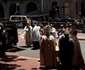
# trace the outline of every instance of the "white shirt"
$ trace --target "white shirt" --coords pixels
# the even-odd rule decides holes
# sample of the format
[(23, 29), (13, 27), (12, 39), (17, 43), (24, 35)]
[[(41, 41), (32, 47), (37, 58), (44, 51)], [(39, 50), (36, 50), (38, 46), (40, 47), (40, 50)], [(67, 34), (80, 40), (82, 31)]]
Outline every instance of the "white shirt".
[(39, 26), (37, 26), (40, 31), (40, 29), (42, 27)]
[(53, 26), (51, 32), (55, 40), (56, 40), (56, 30)]
[[(25, 31), (29, 31), (29, 30), (26, 25), (24, 29)], [(29, 26), (29, 27), (32, 32), (32, 26)]]

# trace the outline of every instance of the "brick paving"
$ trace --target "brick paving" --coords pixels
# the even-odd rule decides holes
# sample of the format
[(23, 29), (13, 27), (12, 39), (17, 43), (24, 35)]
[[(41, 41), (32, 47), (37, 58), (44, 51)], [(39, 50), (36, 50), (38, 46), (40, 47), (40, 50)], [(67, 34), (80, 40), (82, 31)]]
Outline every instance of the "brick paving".
[[(4, 57), (0, 58), (0, 70), (39, 70), (40, 64), (38, 61), (39, 61), (39, 59), (35, 59), (22, 56), (20, 56), (18, 51), (16, 52), (6, 52), (6, 57)], [(19, 37), (19, 42), (23, 42), (25, 40)]]
[(78, 33), (77, 37), (78, 37), (79, 40), (85, 40), (85, 33)]
[(13, 53), (15, 52), (11, 53), (13, 52), (9, 53), (11, 52), (6, 52), (7, 57), (2, 57), (4, 58), (0, 59), (0, 70), (18, 70), (22, 69), (29, 70), (39, 70), (40, 65), (37, 59), (32, 59), (23, 57), (19, 57), (19, 53), (17, 52)]

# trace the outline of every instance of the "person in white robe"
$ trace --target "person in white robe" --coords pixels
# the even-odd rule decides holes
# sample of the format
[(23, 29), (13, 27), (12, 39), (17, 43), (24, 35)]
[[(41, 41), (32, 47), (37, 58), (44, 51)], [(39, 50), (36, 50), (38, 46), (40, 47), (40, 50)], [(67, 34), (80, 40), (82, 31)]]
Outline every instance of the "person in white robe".
[(32, 27), (29, 21), (30, 20), (28, 20), (25, 27), (20, 34), (24, 33), (25, 32), (24, 37), (25, 41), (25, 43), (29, 48), (32, 44)]
[(32, 37), (33, 45), (33, 49), (39, 49), (40, 47), (40, 33), (39, 29), (36, 24), (35, 22), (33, 25)]
[(55, 40), (55, 42), (57, 38), (56, 37), (56, 30), (53, 26), (52, 24), (51, 27), (51, 33)]

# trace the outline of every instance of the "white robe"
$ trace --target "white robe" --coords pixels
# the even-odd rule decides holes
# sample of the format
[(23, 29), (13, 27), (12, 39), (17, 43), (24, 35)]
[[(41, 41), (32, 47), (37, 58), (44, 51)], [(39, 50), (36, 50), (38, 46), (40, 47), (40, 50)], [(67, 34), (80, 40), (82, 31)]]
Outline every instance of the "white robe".
[(51, 32), (55, 40), (56, 40), (56, 30), (53, 26)]
[[(30, 25), (28, 29), (27, 26), (23, 29), (26, 31), (25, 38), (25, 42), (27, 46), (31, 46), (32, 42), (32, 27)], [(30, 28), (30, 29), (29, 30), (29, 28)]]
[(34, 26), (32, 33), (32, 41), (40, 41), (40, 32), (37, 26)]

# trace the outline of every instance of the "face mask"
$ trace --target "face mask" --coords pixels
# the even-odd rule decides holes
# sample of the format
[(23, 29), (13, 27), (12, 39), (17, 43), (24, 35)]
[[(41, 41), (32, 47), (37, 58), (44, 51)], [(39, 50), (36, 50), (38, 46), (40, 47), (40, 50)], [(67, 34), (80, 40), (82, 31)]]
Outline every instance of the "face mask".
[(64, 30), (66, 31), (63, 33), (68, 34), (70, 33), (69, 30)]

